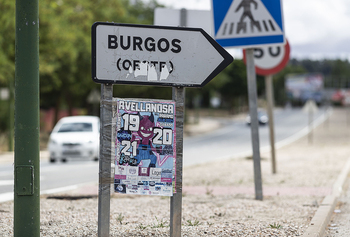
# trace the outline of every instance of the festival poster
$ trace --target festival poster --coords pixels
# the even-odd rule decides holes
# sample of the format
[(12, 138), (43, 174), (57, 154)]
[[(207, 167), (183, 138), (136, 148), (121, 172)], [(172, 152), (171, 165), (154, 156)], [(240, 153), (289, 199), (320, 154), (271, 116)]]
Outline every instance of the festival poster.
[(116, 123), (115, 156), (115, 173), (114, 186), (115, 192), (127, 194), (151, 195), (166, 196), (172, 196), (175, 191), (175, 176), (176, 142), (175, 102), (171, 101), (160, 101), (129, 99), (118, 99), (116, 107)]

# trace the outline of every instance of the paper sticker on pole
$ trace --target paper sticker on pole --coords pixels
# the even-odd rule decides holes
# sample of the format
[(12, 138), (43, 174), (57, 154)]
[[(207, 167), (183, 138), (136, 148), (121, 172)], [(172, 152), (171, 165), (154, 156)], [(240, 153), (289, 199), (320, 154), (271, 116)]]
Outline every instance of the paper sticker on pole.
[[(254, 61), (255, 65), (256, 73), (263, 76), (276, 74), (277, 73), (283, 69), (287, 64), (289, 60), (290, 52), (290, 47), (288, 41), (285, 42), (287, 43), (283, 46), (267, 46), (254, 49)], [(243, 59), (246, 64), (246, 50), (243, 50)]]
[(173, 191), (176, 173), (174, 165), (176, 160), (176, 129), (175, 102), (171, 101), (162, 101), (127, 99), (122, 99), (118, 98), (116, 107), (114, 113), (116, 117), (115, 161), (115, 175), (114, 184), (115, 192), (127, 194), (173, 196)]
[(92, 77), (94, 81), (98, 83), (129, 84), (193, 87), (202, 87), (217, 75), (221, 71), (233, 61), (233, 57), (203, 30), (198, 28), (167, 27), (157, 26), (122, 24), (95, 22), (92, 27)]

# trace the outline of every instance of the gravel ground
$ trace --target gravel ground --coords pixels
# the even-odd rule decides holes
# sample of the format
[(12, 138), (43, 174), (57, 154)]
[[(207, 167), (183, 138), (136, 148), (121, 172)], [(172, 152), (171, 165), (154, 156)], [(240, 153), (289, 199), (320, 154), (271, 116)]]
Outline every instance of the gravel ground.
[(327, 237), (349, 237), (350, 235), (350, 224), (349, 226), (350, 220), (350, 176), (348, 175), (345, 185), (345, 189), (341, 196), (339, 197), (338, 202), (336, 206), (330, 221), (326, 229), (324, 236)]
[[(251, 159), (243, 157), (214, 163), (203, 164), (198, 166), (185, 167), (183, 177), (184, 183), (182, 225), (182, 236), (298, 236), (302, 235), (324, 197), (331, 192), (332, 186), (350, 154), (350, 131), (345, 110), (334, 109), (331, 118), (315, 130), (313, 143), (309, 145), (307, 137), (301, 139), (277, 151), (277, 174), (272, 174), (269, 153), (263, 153), (261, 162), (264, 193), (264, 201), (255, 200), (254, 188), (253, 163)], [(166, 197), (133, 196), (117, 194), (113, 194), (111, 198), (110, 229), (111, 236), (169, 236), (169, 221), (170, 199)], [(67, 197), (63, 200), (55, 199), (50, 196), (41, 196), (41, 236), (97, 236), (97, 207), (98, 203), (95, 184), (95, 192), (91, 192), (92, 196), (85, 196), (77, 192), (61, 193), (53, 197)], [(13, 236), (13, 202), (0, 203), (0, 236)], [(79, 195), (86, 198), (72, 200)]]

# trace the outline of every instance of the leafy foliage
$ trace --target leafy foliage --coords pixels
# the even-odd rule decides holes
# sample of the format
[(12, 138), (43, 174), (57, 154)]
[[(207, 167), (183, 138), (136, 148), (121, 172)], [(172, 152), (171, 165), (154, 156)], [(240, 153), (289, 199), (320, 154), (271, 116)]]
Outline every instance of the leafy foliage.
[[(55, 1), (41, 1), (40, 8), (40, 63), (41, 93), (41, 107), (44, 108), (55, 106), (57, 110), (65, 106), (71, 114), (72, 107), (87, 107), (86, 99), (91, 90), (100, 86), (91, 81), (91, 27), (94, 22), (99, 21), (105, 22), (136, 23), (151, 24), (153, 20), (153, 8), (159, 6), (154, 0), (147, 4), (138, 0), (131, 3), (126, 0), (106, 1), (108, 0), (88, 1), (82, 0), (70, 1), (59, 0)], [(124, 87), (124, 91), (132, 91), (131, 87)], [(140, 90), (147, 91), (147, 89), (141, 89)]]
[[(140, 0), (117, 0), (113, 1), (101, 0), (92, 1), (80, 0), (71, 1), (61, 0), (47, 1), (39, 0), (39, 17), (40, 25), (39, 34), (40, 38), (39, 43), (40, 65), (39, 69), (40, 75), (40, 104), (41, 108), (46, 108), (55, 107), (56, 111), (66, 107), (71, 114), (73, 107), (88, 107), (86, 99), (91, 90), (101, 86), (91, 81), (91, 26), (95, 21), (127, 23), (149, 24), (153, 24), (153, 12), (155, 7), (161, 6), (154, 0), (145, 3)], [(10, 0), (4, 0), (0, 2), (0, 21), (1, 25), (0, 30), (0, 87), (8, 86), (10, 80), (13, 83), (15, 75), (15, 2)], [(135, 91), (135, 94), (140, 94), (145, 97), (149, 94), (158, 94), (153, 91), (166, 91), (160, 94), (169, 94), (169, 90), (161, 89), (137, 88), (123, 86), (123, 96), (128, 91)]]
[(121, 22), (125, 21), (126, 10), (123, 3), (126, 1), (108, 1), (104, 0), (92, 1), (77, 0), (75, 1), (66, 1), (60, 0), (56, 1), (40, 1), (40, 63), (41, 93), (41, 107), (48, 107), (56, 104), (58, 109), (61, 102), (65, 102), (70, 110), (75, 106), (80, 106), (84, 105), (86, 96), (95, 85), (91, 79), (91, 65), (90, 61), (91, 55), (91, 25), (96, 21), (112, 21)]
[[(91, 81), (91, 25), (97, 21), (104, 21), (124, 23), (153, 24), (153, 13), (155, 8), (161, 6), (156, 0), (145, 1), (139, 0), (116, 0), (112, 1), (102, 0), (91, 1), (81, 0), (70, 1), (64, 0), (57, 0), (49, 1), (39, 0), (40, 38), (40, 88), (41, 108), (54, 107), (58, 110), (66, 107), (71, 113), (73, 107), (89, 107), (86, 99), (91, 90), (101, 86)], [(246, 67), (242, 60), (236, 60), (204, 87), (199, 89), (186, 88), (186, 104), (190, 107), (195, 107), (195, 102), (200, 99), (202, 107), (210, 107), (210, 97), (217, 96), (221, 98), (223, 108), (231, 109), (242, 103), (247, 104), (247, 90)], [(2, 0), (0, 4), (0, 87), (7, 86), (10, 81), (14, 82), (15, 64), (15, 2), (8, 0)], [(292, 59), (284, 70), (274, 76), (274, 86), (276, 102), (281, 105), (285, 102), (284, 79), (287, 74), (292, 73), (319, 72), (330, 78), (350, 78), (350, 66), (348, 60), (320, 60), (322, 61)], [(171, 99), (171, 88), (163, 87), (115, 85), (114, 90), (114, 95), (120, 97), (157, 98)], [(263, 77), (257, 77), (258, 95), (263, 95), (265, 90)]]
[(15, 33), (14, 35), (15, 29), (15, 2), (7, 0), (0, 2), (0, 21), (1, 25), (0, 30), (0, 87), (8, 84), (8, 80), (14, 80), (15, 64), (14, 65), (15, 57)]

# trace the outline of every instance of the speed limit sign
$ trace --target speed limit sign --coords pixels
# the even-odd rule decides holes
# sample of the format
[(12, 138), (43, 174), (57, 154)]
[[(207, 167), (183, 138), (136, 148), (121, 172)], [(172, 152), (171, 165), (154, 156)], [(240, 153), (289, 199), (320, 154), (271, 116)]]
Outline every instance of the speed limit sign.
[[(283, 69), (285, 67), (289, 60), (290, 51), (290, 47), (288, 41), (285, 42), (287, 43), (283, 46), (267, 46), (254, 49), (254, 61), (255, 65), (256, 73), (263, 76), (266, 75), (272, 75), (277, 73)], [(243, 51), (243, 59), (245, 63), (246, 61), (246, 53), (244, 49)]]

